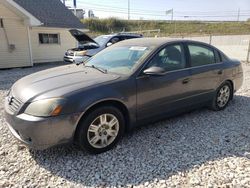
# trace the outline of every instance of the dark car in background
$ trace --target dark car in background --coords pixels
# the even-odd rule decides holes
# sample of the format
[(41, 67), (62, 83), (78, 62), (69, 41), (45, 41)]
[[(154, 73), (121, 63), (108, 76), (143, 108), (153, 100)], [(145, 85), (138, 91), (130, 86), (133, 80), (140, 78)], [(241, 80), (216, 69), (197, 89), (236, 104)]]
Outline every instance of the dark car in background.
[(102, 50), (111, 45), (121, 41), (130, 39), (141, 38), (144, 36), (140, 34), (122, 32), (108, 35), (102, 35), (97, 37), (93, 39), (84, 33), (78, 30), (74, 29), (71, 30), (69, 30), (69, 31), (74, 38), (78, 41), (78, 46), (79, 47), (70, 49), (65, 52), (64, 59), (65, 62), (76, 63), (80, 63), (87, 60), (90, 56), (91, 57)]
[(32, 148), (43, 149), (56, 145), (73, 141), (82, 148), (93, 153), (99, 153), (111, 149), (121, 138), (125, 130), (129, 130), (138, 125), (162, 119), (200, 107), (206, 106), (215, 111), (223, 110), (233, 98), (234, 93), (241, 87), (243, 80), (243, 70), (239, 61), (230, 59), (222, 52), (213, 46), (200, 42), (181, 40), (169, 40), (162, 38), (146, 38), (123, 41), (103, 50), (82, 64), (71, 64), (39, 72), (25, 77), (17, 81), (11, 88), (5, 102), (5, 116), (10, 130), (15, 137)]

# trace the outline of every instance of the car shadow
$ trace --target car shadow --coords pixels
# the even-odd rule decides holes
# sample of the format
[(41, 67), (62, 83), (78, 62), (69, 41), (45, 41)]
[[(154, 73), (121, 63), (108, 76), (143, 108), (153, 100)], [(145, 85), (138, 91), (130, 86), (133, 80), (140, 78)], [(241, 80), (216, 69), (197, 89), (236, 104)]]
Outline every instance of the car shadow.
[(153, 182), (162, 180), (179, 173), (184, 173), (196, 167), (213, 161), (235, 156), (240, 157), (245, 157), (245, 153), (250, 152), (250, 128), (249, 124), (250, 110), (250, 98), (245, 96), (236, 95), (234, 99), (224, 111), (216, 112), (205, 109), (194, 111), (189, 113), (135, 129), (133, 132), (126, 134), (119, 144), (112, 150), (102, 154), (96, 155), (91, 155), (81, 151), (73, 146), (62, 146), (53, 148), (43, 151), (29, 151), (37, 163), (55, 175), (84, 186), (110, 186), (121, 185), (125, 186), (142, 184), (146, 182)]

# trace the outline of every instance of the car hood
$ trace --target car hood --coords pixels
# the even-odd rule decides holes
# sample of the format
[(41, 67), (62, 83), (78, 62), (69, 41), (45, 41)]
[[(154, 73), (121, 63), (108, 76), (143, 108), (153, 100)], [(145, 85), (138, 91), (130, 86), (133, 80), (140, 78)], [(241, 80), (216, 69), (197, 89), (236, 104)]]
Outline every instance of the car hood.
[(94, 40), (84, 33), (76, 29), (73, 29), (69, 30), (69, 31), (74, 38), (80, 43), (84, 45), (85, 44), (90, 43), (94, 43), (99, 46), (100, 45), (96, 42)]
[(82, 65), (76, 66), (78, 65), (65, 65), (67, 66), (62, 66), (55, 68), (50, 69), (29, 75), (29, 76), (24, 77), (16, 82), (12, 87), (11, 92), (14, 97), (16, 97), (24, 103), (28, 101), (56, 97), (61, 97), (70, 93), (74, 91), (85, 89), (92, 86), (95, 86), (102, 83), (112, 81), (117, 79), (120, 77), (117, 75), (109, 74), (105, 74), (95, 69), (89, 67), (85, 67)]
[(99, 46), (87, 45), (82, 46), (77, 48), (72, 48), (67, 50), (68, 53), (73, 52), (88, 51), (89, 51), (100, 48)]

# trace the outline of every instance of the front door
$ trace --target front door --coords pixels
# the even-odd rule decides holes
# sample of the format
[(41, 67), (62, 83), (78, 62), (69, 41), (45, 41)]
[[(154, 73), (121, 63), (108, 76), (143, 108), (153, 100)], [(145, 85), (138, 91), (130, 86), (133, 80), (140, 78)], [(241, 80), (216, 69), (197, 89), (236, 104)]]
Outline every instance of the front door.
[(185, 107), (189, 94), (191, 88), (190, 87), (189, 78), (190, 80), (190, 71), (187, 67), (184, 51), (182, 44), (170, 44), (160, 50), (150, 61), (147, 65), (144, 70), (150, 67), (159, 67), (163, 68), (165, 72), (161, 75), (151, 75), (149, 76), (142, 73), (137, 79), (137, 118), (139, 121), (144, 119), (148, 119), (152, 117), (159, 116), (163, 116), (167, 113)]

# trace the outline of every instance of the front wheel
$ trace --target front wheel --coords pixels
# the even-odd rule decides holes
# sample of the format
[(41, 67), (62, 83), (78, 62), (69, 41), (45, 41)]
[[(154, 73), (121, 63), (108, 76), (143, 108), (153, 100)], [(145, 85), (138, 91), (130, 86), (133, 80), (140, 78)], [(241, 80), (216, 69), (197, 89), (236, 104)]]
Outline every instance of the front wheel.
[(227, 106), (229, 102), (232, 98), (233, 94), (233, 90), (232, 85), (228, 82), (226, 82), (220, 86), (217, 90), (217, 92), (213, 100), (211, 105), (211, 109), (215, 111), (223, 110)]
[(111, 149), (118, 142), (122, 136), (124, 132), (124, 128), (125, 124), (124, 117), (120, 110), (112, 106), (105, 106), (96, 109), (87, 115), (80, 124), (76, 134), (77, 136), (77, 141), (81, 149), (84, 149), (91, 153), (95, 153), (95, 154), (104, 152)]

